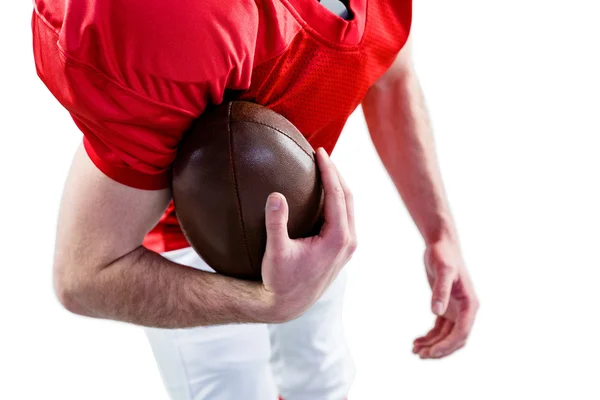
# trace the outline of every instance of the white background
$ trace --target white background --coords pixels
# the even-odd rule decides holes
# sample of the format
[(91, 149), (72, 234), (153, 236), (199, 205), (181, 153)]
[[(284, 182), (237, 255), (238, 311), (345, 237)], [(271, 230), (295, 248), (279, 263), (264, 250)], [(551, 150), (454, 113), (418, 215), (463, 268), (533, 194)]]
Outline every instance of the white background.
[[(599, 377), (600, 175), (600, 27), (598, 3), (592, 0), (564, 1), (507, 0), (503, 1), (416, 1), (413, 34), (416, 63), (432, 116), (443, 173), (465, 254), (482, 306), (467, 348), (443, 361), (421, 361), (410, 353), (413, 338), (430, 328), (429, 295), (422, 264), (423, 244), (371, 146), (360, 111), (352, 116), (333, 157), (355, 193), (360, 246), (351, 264), (344, 323), (359, 371), (350, 400), (397, 399), (600, 399)], [(166, 399), (144, 333), (134, 326), (73, 316), (59, 307), (51, 288), (51, 264), (55, 226), (62, 185), (80, 135), (68, 116), (36, 77), (32, 57), (29, 21), (32, 7), (26, 2), (2, 2), (0, 6), (0, 134), (0, 208), (0, 399)]]

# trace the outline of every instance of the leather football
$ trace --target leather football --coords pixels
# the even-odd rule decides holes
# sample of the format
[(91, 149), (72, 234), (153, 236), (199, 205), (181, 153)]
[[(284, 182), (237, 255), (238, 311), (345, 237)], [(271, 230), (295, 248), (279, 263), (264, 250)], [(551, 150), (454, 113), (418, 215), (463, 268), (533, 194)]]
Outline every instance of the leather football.
[(186, 134), (180, 145), (174, 165), (172, 186), (175, 208), (182, 230), (193, 249), (218, 273), (247, 280), (260, 280), (262, 260), (266, 245), (265, 206), (268, 195), (273, 192), (280, 192), (285, 196), (289, 206), (288, 232), (291, 238), (309, 237), (318, 233), (323, 220), (323, 192), (314, 151), (302, 134), (284, 117), (261, 105), (243, 101), (232, 101), (208, 108)]

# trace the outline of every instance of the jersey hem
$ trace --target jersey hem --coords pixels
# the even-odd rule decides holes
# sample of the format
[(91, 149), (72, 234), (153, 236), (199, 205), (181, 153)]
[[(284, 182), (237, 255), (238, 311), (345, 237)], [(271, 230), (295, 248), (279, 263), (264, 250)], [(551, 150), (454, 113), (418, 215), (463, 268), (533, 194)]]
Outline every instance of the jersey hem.
[(170, 171), (155, 175), (149, 175), (124, 167), (116, 166), (103, 160), (102, 158), (98, 156), (89, 140), (84, 135), (83, 143), (85, 151), (92, 162), (104, 175), (117, 182), (124, 185), (135, 189), (148, 190), (162, 190), (170, 187), (170, 180), (171, 176)]

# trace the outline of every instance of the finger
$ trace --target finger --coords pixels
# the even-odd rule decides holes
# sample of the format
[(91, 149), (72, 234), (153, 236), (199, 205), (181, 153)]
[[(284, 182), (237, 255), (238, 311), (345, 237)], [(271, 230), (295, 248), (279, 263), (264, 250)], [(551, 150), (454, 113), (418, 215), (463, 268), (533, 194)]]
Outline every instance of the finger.
[(329, 157), (323, 148), (317, 149), (317, 158), (323, 186), (325, 199), (324, 206), (325, 222), (321, 233), (325, 236), (331, 235), (335, 239), (343, 239), (348, 231), (348, 225), (344, 191), (335, 168)]
[(422, 349), (426, 348), (440, 340), (446, 333), (450, 331), (450, 327), (447, 326), (452, 322), (444, 318), (439, 318), (441, 322), (438, 330), (433, 334), (427, 338), (421, 341), (416, 345), (414, 349), (415, 353), (420, 353)]
[(418, 354), (419, 350), (423, 347), (423, 343), (425, 343), (429, 340), (438, 335), (442, 328), (444, 319), (440, 317), (438, 317), (435, 322), (434, 327), (425, 335), (414, 340), (413, 343), (413, 350), (412, 350), (414, 354)]
[(356, 232), (354, 212), (354, 199), (349, 187), (343, 177), (336, 168), (338, 175), (339, 180), (344, 192), (346, 205), (347, 217), (349, 230), (353, 238), (356, 239)]
[(284, 251), (290, 240), (287, 226), (289, 215), (289, 209), (285, 197), (279, 193), (273, 193), (269, 195), (266, 203), (265, 212), (265, 220), (267, 235), (267, 240), (266, 251), (270, 253)]
[(414, 340), (413, 344), (419, 344), (424, 342), (428, 340), (439, 333), (443, 325), (444, 318), (440, 317), (438, 317), (435, 322), (434, 327), (425, 335)]
[(429, 353), (432, 358), (440, 358), (446, 356), (463, 347), (468, 337), (473, 325), (476, 311), (475, 307), (466, 307), (461, 313), (458, 318), (457, 321), (452, 330), (447, 337), (431, 346)]
[(451, 330), (452, 326), (452, 322), (442, 317), (442, 324), (440, 328), (436, 334), (425, 340), (419, 344), (415, 350), (421, 357), (423, 350), (428, 349), (432, 345), (443, 339)]
[(436, 275), (433, 282), (432, 291), (432, 301), (431, 305), (433, 313), (439, 316), (443, 315), (446, 313), (450, 299), (452, 288), (455, 278), (455, 274), (453, 269), (448, 267), (439, 267), (434, 270)]
[(432, 346), (441, 341), (445, 339), (451, 332), (454, 325), (452, 321), (445, 319), (444, 324), (439, 334), (434, 337), (427, 342), (423, 344), (421, 348), (418, 353), (421, 358), (429, 358), (431, 346)]
[(464, 341), (459, 341), (454, 344), (450, 349), (442, 350), (438, 350), (430, 349), (430, 356), (427, 358), (434, 359), (440, 359), (448, 356), (454, 353), (463, 348), (466, 344), (466, 340), (462, 340)]

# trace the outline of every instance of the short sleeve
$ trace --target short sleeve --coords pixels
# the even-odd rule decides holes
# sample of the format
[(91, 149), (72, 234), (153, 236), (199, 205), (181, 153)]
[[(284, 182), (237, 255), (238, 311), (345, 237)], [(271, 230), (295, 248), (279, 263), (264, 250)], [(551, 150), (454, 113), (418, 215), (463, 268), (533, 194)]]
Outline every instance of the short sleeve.
[(141, 99), (118, 88), (92, 77), (80, 79), (81, 85), (90, 86), (83, 95), (77, 97), (69, 108), (72, 118), (84, 135), (84, 147), (89, 157), (99, 170), (112, 179), (127, 186), (141, 189), (154, 190), (170, 187), (171, 170), (181, 138), (192, 122), (195, 116)]
[(99, 170), (112, 179), (127, 186), (141, 189), (154, 190), (170, 187), (171, 170), (181, 138), (193, 121), (196, 115), (142, 98), (94, 73), (83, 71), (77, 66), (68, 67), (68, 78), (78, 81), (77, 89), (70, 92), (71, 100), (64, 103), (84, 137), (84, 147), (89, 157)]
[[(111, 11), (97, 2), (89, 3), (91, 10), (78, 4), (72, 4), (61, 21), (45, 2), (38, 2), (32, 21), (34, 56), (38, 75), (50, 91), (67, 110), (84, 136), (84, 147), (91, 160), (105, 175), (122, 184), (139, 189), (156, 190), (169, 187), (171, 182), (171, 170), (181, 138), (209, 103), (220, 103), (226, 89), (238, 90), (249, 86), (249, 72), (252, 61), (249, 51), (253, 42), (245, 43), (242, 37), (227, 50), (226, 46), (215, 47), (230, 36), (211, 32), (199, 32), (196, 38), (203, 38), (208, 43), (184, 43), (178, 39), (183, 37), (184, 27), (179, 27), (175, 38), (168, 36), (174, 29), (161, 28), (158, 33), (151, 29), (154, 20), (179, 24), (162, 15), (162, 2), (154, 0), (151, 15), (145, 16), (148, 7), (137, 8), (137, 17), (124, 20), (130, 24), (111, 25), (106, 23), (114, 20)], [(118, 7), (120, 2), (108, 1), (107, 6)], [(219, 26), (205, 25), (218, 33)], [(151, 33), (158, 37), (153, 40), (147, 36)]]
[(183, 135), (195, 118), (194, 113), (147, 99), (120, 85), (89, 66), (70, 59), (56, 46), (56, 33), (47, 27), (44, 21), (34, 15), (33, 26), (34, 52), (37, 72), (41, 79), (51, 92), (68, 111), (84, 136), (84, 146), (91, 160), (105, 175), (122, 184), (139, 189), (156, 190), (170, 187), (170, 169), (176, 155), (177, 146)]

